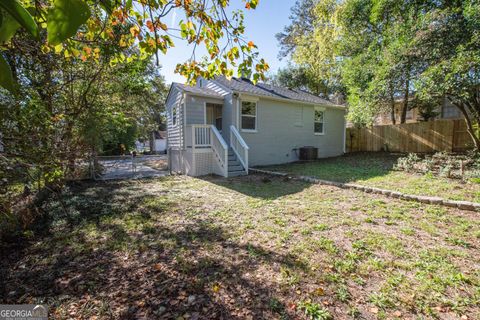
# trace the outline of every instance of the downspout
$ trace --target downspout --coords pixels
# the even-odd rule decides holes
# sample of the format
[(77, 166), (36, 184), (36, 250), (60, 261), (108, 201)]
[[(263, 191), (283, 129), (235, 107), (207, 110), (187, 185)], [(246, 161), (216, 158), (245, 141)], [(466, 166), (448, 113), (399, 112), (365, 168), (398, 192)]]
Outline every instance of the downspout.
[(236, 126), (237, 130), (240, 130), (240, 104), (239, 106), (240, 100), (240, 94), (236, 93), (233, 93), (233, 97), (236, 99), (235, 108), (235, 114), (234, 112), (236, 119)]

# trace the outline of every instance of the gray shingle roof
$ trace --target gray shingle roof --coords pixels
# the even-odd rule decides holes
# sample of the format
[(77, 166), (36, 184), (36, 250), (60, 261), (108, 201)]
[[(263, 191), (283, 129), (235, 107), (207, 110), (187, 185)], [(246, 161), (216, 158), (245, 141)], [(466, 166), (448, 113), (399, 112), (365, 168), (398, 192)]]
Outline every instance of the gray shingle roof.
[(240, 78), (233, 78), (230, 80), (224, 77), (219, 77), (214, 80), (221, 85), (233, 91), (255, 95), (294, 100), (323, 105), (336, 105), (327, 100), (302, 90), (296, 89), (292, 89), (261, 83), (254, 84), (248, 80)]
[(207, 96), (211, 96), (215, 98), (223, 99), (223, 96), (216, 92), (210, 89), (206, 88), (201, 88), (187, 85), (179, 83), (173, 83), (173, 85), (179, 88), (179, 89), (188, 93), (194, 94)]

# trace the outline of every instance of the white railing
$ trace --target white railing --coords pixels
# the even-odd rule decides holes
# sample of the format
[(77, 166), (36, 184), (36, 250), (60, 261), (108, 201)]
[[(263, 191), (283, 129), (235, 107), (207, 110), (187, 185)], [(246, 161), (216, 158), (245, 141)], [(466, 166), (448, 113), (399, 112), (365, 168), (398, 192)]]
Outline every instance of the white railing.
[(211, 126), (211, 146), (214, 153), (215, 157), (219, 163), (221, 168), (223, 168), (223, 173), (224, 177), (228, 177), (228, 147), (226, 143), (220, 133), (215, 126)]
[(192, 149), (194, 153), (196, 149), (211, 147), (214, 154), (214, 156), (220, 167), (224, 176), (228, 178), (228, 147), (226, 143), (221, 135), (214, 125), (192, 125)]
[(192, 148), (194, 149), (200, 147), (210, 147), (211, 145), (211, 125), (192, 125)]
[(241, 136), (237, 129), (232, 125), (230, 127), (230, 143), (233, 151), (243, 166), (247, 174), (248, 174), (248, 164), (249, 162), (248, 157), (249, 147)]

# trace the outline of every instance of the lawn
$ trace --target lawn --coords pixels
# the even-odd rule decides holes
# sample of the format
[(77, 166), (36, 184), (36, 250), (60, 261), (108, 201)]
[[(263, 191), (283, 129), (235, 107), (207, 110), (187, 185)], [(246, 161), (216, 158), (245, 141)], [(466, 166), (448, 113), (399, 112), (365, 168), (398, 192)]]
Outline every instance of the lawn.
[(480, 312), (480, 217), (477, 213), (386, 198), (382, 196), (279, 178), (251, 175), (232, 179), (208, 177), (203, 179), (178, 176), (158, 179), (116, 182), (88, 183), (72, 186), (61, 199), (50, 202), (44, 209), (49, 214), (22, 238), (1, 245), (0, 299), (4, 303), (26, 303), (43, 302), (49, 305), (51, 318), (192, 319), (418, 319), (479, 319)]
[(262, 167), (261, 169), (284, 172), (299, 175), (304, 175), (316, 177), (322, 179), (340, 182), (350, 182), (368, 186), (397, 191), (408, 194), (432, 196), (437, 196), (453, 200), (463, 200), (480, 202), (480, 184), (472, 182), (453, 179), (444, 178), (427, 174), (416, 174), (392, 170), (399, 156), (382, 153), (354, 153), (339, 157), (323, 159), (314, 162), (300, 163)]

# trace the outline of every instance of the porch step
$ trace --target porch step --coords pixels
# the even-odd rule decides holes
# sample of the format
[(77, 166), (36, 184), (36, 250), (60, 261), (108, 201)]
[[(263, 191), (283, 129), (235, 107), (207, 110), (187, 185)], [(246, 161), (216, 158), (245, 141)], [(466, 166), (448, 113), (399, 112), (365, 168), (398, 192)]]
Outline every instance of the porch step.
[(228, 177), (242, 176), (247, 174), (239, 160), (238, 160), (236, 155), (233, 151), (232, 148), (229, 148), (228, 153)]
[(246, 171), (244, 170), (240, 170), (242, 171), (234, 171), (230, 172), (229, 170), (228, 175), (228, 177), (232, 177), (241, 176), (247, 175)]
[(228, 171), (231, 172), (240, 171), (244, 170), (243, 166), (239, 164), (235, 165), (230, 166), (229, 164)]
[(230, 159), (228, 160), (228, 164), (229, 168), (231, 166), (241, 165), (241, 164), (238, 159), (234, 158), (236, 159)]

